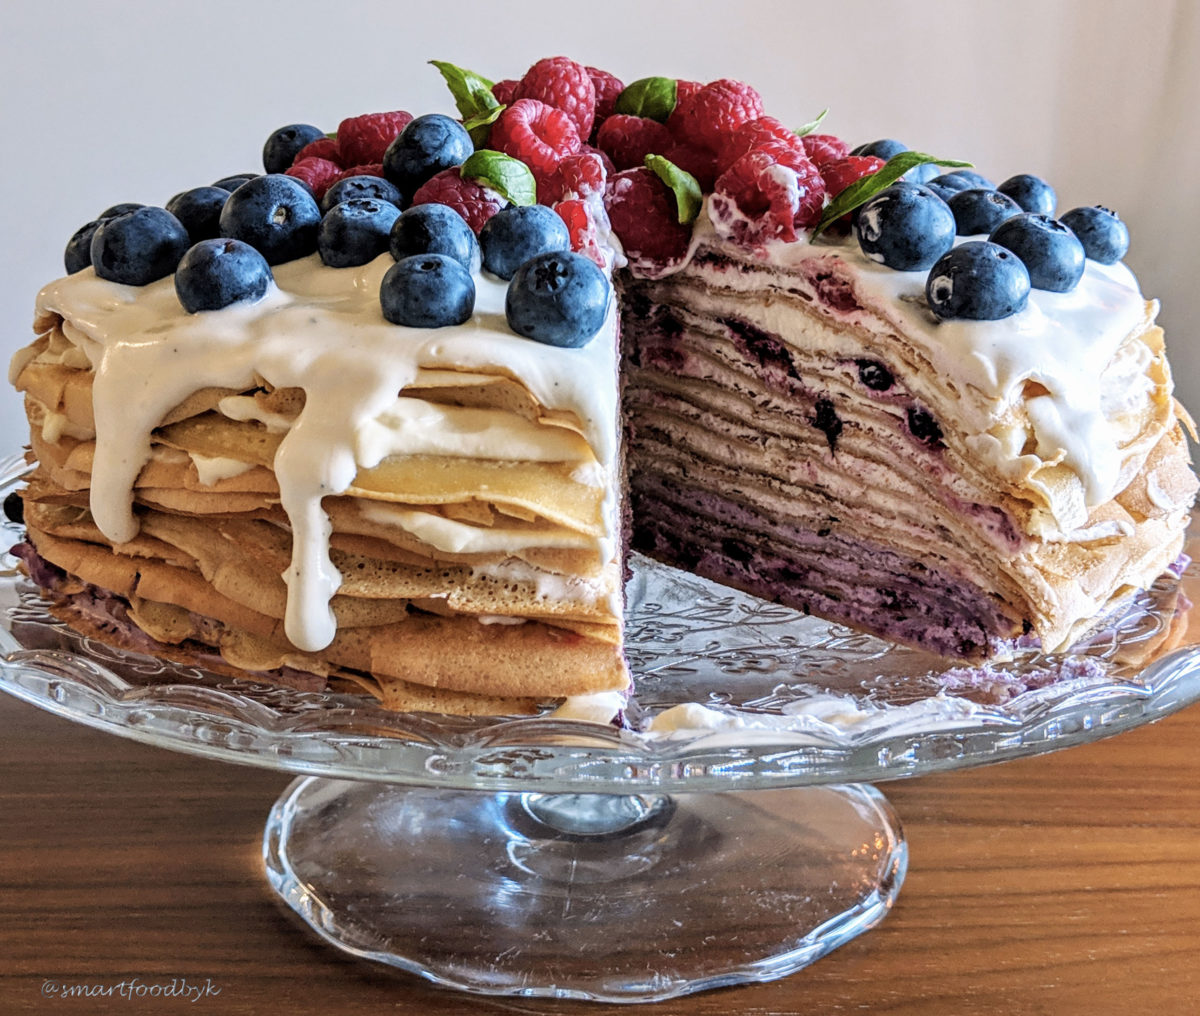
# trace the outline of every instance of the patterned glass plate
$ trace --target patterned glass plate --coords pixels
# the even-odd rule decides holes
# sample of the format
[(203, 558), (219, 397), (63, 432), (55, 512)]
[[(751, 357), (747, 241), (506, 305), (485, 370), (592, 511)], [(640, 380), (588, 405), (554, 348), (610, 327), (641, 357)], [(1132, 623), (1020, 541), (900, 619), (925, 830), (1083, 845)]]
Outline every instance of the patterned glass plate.
[[(1169, 574), (1122, 606), (1067, 653), (1020, 650), (1008, 661), (971, 669), (706, 582), (644, 558), (635, 559), (627, 616), (628, 655), (638, 690), (617, 725), (556, 717), (550, 704), (540, 716), (470, 718), (388, 712), (366, 696), (311, 693), (222, 677), (117, 649), (78, 635), (49, 616), (10, 556), (0, 569), (0, 688), (68, 718), (152, 744), (225, 760), (324, 776), (465, 789), (622, 792), (745, 789), (895, 778), (1034, 754), (1096, 739), (1153, 720), (1200, 698), (1200, 633), (1189, 630), (1187, 611), (1200, 594), (1200, 569)], [(14, 485), (26, 466), (17, 456), (0, 462), (0, 493)], [(4, 535), (16, 543), (21, 531), (9, 523)]]

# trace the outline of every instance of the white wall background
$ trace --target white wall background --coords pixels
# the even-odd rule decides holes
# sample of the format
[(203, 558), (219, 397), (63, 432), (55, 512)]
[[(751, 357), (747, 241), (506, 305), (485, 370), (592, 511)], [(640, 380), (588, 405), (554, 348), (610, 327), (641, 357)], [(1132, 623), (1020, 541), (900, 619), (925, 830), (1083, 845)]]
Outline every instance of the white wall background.
[[(1195, 0), (739, 0), (570, 0), (557, 9), (550, 1), (289, 0), (116, 0), (3, 0), (0, 22), (0, 215), (0, 356), (27, 342), (37, 288), (62, 272), (62, 248), (76, 228), (115, 201), (164, 202), (172, 193), (238, 171), (260, 170), (261, 142), (278, 125), (302, 120), (333, 130), (343, 116), (377, 110), (454, 111), (440, 77), (425, 61), (444, 58), (494, 78), (517, 77), (539, 57), (564, 53), (630, 80), (656, 73), (696, 79), (743, 78), (760, 89), (770, 114), (797, 125), (830, 106), (826, 129), (855, 142), (888, 136), (948, 157), (967, 158), (996, 181), (1018, 172), (1041, 173), (1058, 188), (1061, 209), (1098, 202), (1117, 209), (1132, 229), (1131, 263), (1148, 295), (1160, 297), (1180, 395), (1200, 412), (1200, 345), (1193, 333), (1200, 300), (1200, 3)], [(0, 452), (17, 450), (26, 426), (15, 393), (0, 389)]]

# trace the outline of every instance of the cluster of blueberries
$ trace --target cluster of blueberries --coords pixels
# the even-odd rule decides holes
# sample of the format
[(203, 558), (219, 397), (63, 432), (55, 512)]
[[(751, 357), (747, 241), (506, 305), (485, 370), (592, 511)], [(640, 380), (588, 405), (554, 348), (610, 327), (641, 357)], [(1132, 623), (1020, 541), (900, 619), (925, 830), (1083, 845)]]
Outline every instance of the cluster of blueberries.
[[(915, 176), (902, 180), (875, 195), (854, 212), (854, 228), (861, 250), (875, 261), (900, 271), (929, 270), (925, 296), (933, 313), (943, 319), (997, 320), (1018, 312), (1026, 305), (1031, 288), (1064, 293), (1074, 288), (1082, 277), (1086, 258), (1107, 265), (1121, 260), (1129, 246), (1128, 229), (1114, 213), (1100, 206), (1076, 208), (1055, 219), (1056, 193), (1047, 182), (1030, 174), (1016, 175), (997, 186), (976, 172), (962, 169), (939, 175), (934, 165), (918, 166)], [(889, 139), (862, 146), (855, 153), (890, 158), (906, 147)], [(956, 236), (987, 236), (955, 245)]]
[(505, 313), (514, 332), (543, 343), (571, 348), (585, 345), (602, 326), (611, 296), (609, 280), (591, 260), (571, 252), (568, 230), (557, 214), (544, 206), (510, 206), (495, 214), (477, 238), (459, 212), (440, 203), (403, 207), (421, 184), (438, 172), (461, 164), (475, 150), (467, 131), (452, 118), (435, 113), (412, 121), (386, 151), (383, 176), (351, 176), (333, 184), (318, 203), (307, 184), (283, 173), (299, 150), (322, 133), (309, 125), (289, 125), (274, 132), (263, 147), (264, 174), (241, 174), (175, 195), (164, 208), (132, 204), (112, 206), (72, 235), (64, 256), (68, 274), (92, 266), (99, 277), (128, 285), (145, 285), (172, 274), (180, 303), (190, 314), (263, 298), (273, 281), (271, 266), (318, 253), (327, 267), (363, 266), (389, 250), (396, 262), (381, 280), (380, 301), (384, 317), (395, 324), (426, 329), (461, 324), (475, 313), (475, 274), (482, 268), (509, 282)]

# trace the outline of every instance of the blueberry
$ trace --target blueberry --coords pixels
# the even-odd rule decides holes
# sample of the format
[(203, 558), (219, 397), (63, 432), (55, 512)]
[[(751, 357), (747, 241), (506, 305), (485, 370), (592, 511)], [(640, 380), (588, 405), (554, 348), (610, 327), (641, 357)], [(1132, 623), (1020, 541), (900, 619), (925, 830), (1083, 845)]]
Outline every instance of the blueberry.
[(124, 202), (108, 207), (97, 216), (97, 220), (102, 220), (115, 217), (146, 206), (144, 204), (135, 202)]
[(223, 189), (230, 192), (235, 190), (244, 183), (252, 179), (256, 178), (261, 174), (251, 173), (243, 173), (241, 174), (235, 174), (224, 177), (214, 182), (211, 186)]
[(265, 170), (268, 174), (282, 173), (291, 166), (297, 153), (309, 143), (325, 136), (325, 132), (315, 126), (307, 124), (292, 124), (276, 129), (268, 138), (263, 147), (262, 157)]
[(1045, 180), (1030, 174), (1019, 174), (1006, 180), (997, 187), (998, 191), (1011, 197), (1024, 211), (1053, 217), (1057, 198), (1054, 189)]
[(326, 213), (337, 204), (350, 199), (367, 198), (386, 202), (400, 208), (403, 200), (401, 193), (395, 186), (385, 179), (371, 175), (357, 175), (337, 181), (328, 188), (320, 202), (322, 213)]
[[(914, 167), (904, 174), (903, 179), (919, 184), (925, 184), (939, 175), (939, 167), (932, 163), (923, 163)], [(937, 195), (945, 200), (942, 194)]]
[(388, 251), (390, 232), (393, 224), (400, 214), (399, 209), (391, 203), (371, 198), (352, 198), (334, 205), (321, 221), (318, 233), (318, 249), (323, 263), (329, 267), (342, 268), (366, 264)]
[(190, 245), (187, 232), (179, 220), (164, 208), (144, 206), (103, 221), (95, 232), (90, 246), (91, 262), (98, 276), (110, 281), (137, 286), (145, 285), (171, 274)]
[(1011, 198), (994, 190), (968, 189), (952, 195), (948, 203), (956, 223), (956, 230), (959, 235), (989, 234), (1006, 219), (1022, 212), (1020, 206)]
[(931, 310), (941, 319), (995, 320), (1009, 316), (1025, 308), (1031, 286), (1029, 274), (1021, 260), (1007, 249), (986, 241), (970, 241), (952, 249), (932, 267), (926, 283), (926, 297)]
[(928, 184), (932, 189), (945, 191), (952, 194), (977, 187), (961, 173), (946, 173), (933, 178)]
[(194, 188), (177, 194), (167, 202), (167, 209), (178, 218), (187, 230), (193, 244), (205, 239), (217, 238), (220, 234), (219, 217), (229, 192), (221, 188), (211, 186)]
[(70, 238), (64, 252), (64, 261), (66, 272), (72, 274), (91, 266), (91, 242), (96, 231), (106, 219), (96, 219), (81, 226)]
[(565, 348), (578, 348), (587, 344), (601, 328), (606, 317), (611, 295), (611, 287), (604, 273), (586, 257), (567, 251), (540, 254), (526, 262), (518, 269), (509, 284), (506, 297), (506, 315), (509, 326), (516, 333), (539, 342)]
[(1020, 258), (1027, 268), (1033, 288), (1057, 292), (1067, 292), (1077, 285), (1085, 269), (1085, 255), (1083, 246), (1072, 231), (1062, 223), (1042, 214), (1024, 213), (1006, 220), (990, 235), (989, 240), (1010, 250)]
[(271, 174), (252, 178), (237, 188), (226, 201), (219, 220), (221, 235), (245, 241), (261, 252), (269, 264), (277, 264), (305, 256), (316, 250), (320, 211), (310, 191), (299, 181), (286, 175)]
[(932, 191), (916, 184), (898, 183), (886, 188), (862, 206), (854, 226), (860, 247), (868, 257), (893, 269), (904, 271), (927, 269), (953, 245), (955, 233), (955, 219), (946, 203)]
[(469, 135), (460, 123), (443, 114), (428, 114), (412, 120), (389, 146), (383, 157), (384, 175), (405, 195), (410, 196), (427, 180), (438, 172), (461, 164), (474, 152), (474, 146)]
[(569, 250), (570, 238), (565, 223), (551, 208), (541, 205), (511, 206), (500, 211), (485, 223), (479, 235), (483, 267), (503, 279), (510, 280), (521, 265), (538, 254)]
[(1060, 221), (1074, 232), (1082, 244), (1087, 257), (1102, 264), (1112, 264), (1121, 260), (1127, 252), (1130, 240), (1128, 229), (1115, 212), (1101, 206), (1092, 206), (1072, 209), (1063, 215)]
[(960, 190), (967, 189), (995, 189), (996, 185), (991, 180), (972, 170), (963, 168), (951, 171), (943, 176), (951, 178), (955, 187)]
[(472, 316), (475, 302), (475, 287), (473, 278), (461, 264), (452, 258), (438, 254), (423, 254), (406, 258), (393, 265), (383, 277), (380, 290), (380, 299), (384, 317), (391, 323), (413, 327), (432, 328), (462, 324)]
[(915, 406), (910, 406), (906, 413), (909, 429), (913, 436), (924, 443), (937, 446), (942, 442), (943, 433), (935, 418), (928, 410)]
[(867, 388), (874, 391), (885, 391), (891, 388), (894, 383), (894, 378), (891, 372), (884, 364), (873, 360), (862, 359), (856, 361), (860, 381)]
[(882, 139), (858, 145), (848, 153), (853, 156), (873, 156), (887, 161), (895, 155), (909, 150), (908, 146), (895, 139)]
[(10, 521), (19, 525), (24, 523), (24, 516), (23, 501), (21, 495), (18, 491), (12, 491), (5, 498), (3, 502), (3, 513)]
[(189, 313), (222, 309), (234, 303), (262, 299), (273, 279), (271, 270), (263, 256), (251, 246), (237, 239), (217, 238), (202, 241), (191, 247), (180, 262), (175, 275), (175, 289), (180, 302)]
[(471, 273), (477, 272), (481, 264), (481, 253), (479, 243), (472, 229), (457, 211), (446, 205), (431, 203), (411, 207), (398, 217), (392, 227), (390, 246), (393, 257), (398, 261), (411, 256), (427, 253), (441, 254), (453, 258)]

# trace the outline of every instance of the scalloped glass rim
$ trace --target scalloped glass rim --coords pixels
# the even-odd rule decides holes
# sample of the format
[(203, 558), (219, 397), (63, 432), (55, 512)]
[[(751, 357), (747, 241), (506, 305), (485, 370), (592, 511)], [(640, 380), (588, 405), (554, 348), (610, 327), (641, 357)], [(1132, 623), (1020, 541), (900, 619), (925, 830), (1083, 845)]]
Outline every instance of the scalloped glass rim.
[[(83, 639), (50, 617), (11, 563), (1, 578), (0, 688), (66, 718), (141, 741), (206, 757), (320, 776), (466, 789), (610, 792), (729, 790), (890, 779), (1016, 758), (1098, 739), (1161, 717), (1200, 698), (1200, 646), (1188, 640), (1155, 659), (1154, 652), (1191, 600), (1200, 599), (1200, 573), (1190, 565), (1181, 579), (1166, 575), (1068, 654), (1018, 653), (1011, 662), (973, 671), (703, 581), (645, 559), (636, 559), (628, 617), (629, 654), (638, 691), (625, 716), (635, 730), (543, 716), (472, 718), (387, 712), (366, 696), (313, 693), (223, 678)], [(683, 729), (657, 736), (639, 732), (666, 708), (697, 702), (724, 727)], [(0, 459), (0, 493), (26, 469), (22, 458)]]

